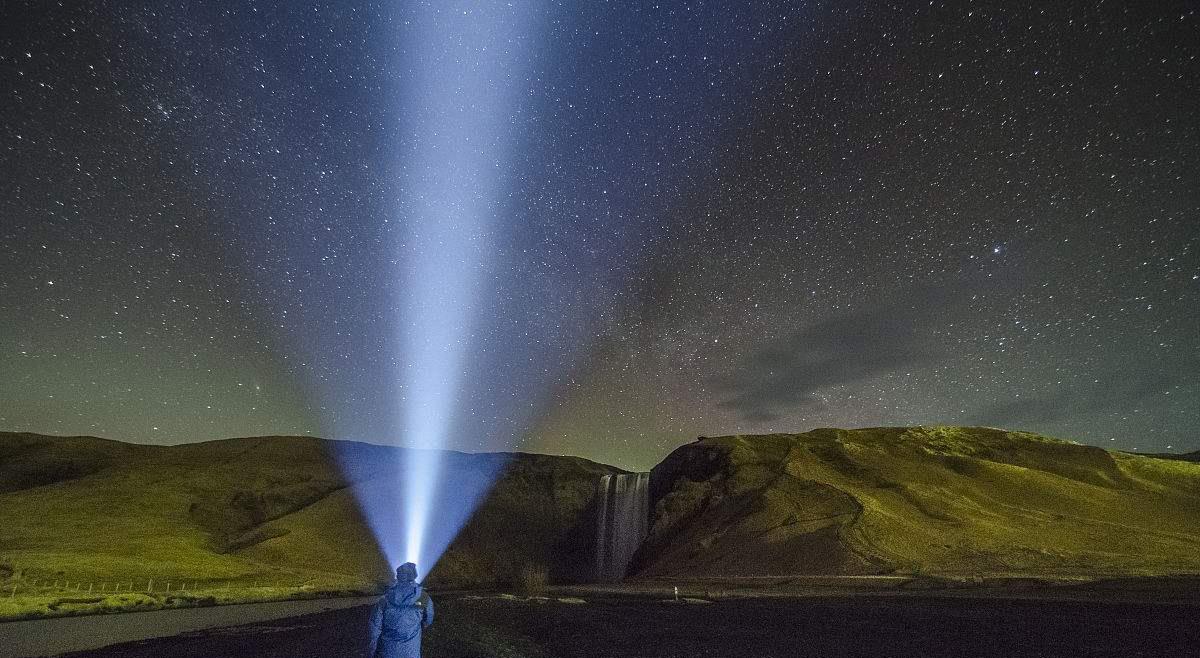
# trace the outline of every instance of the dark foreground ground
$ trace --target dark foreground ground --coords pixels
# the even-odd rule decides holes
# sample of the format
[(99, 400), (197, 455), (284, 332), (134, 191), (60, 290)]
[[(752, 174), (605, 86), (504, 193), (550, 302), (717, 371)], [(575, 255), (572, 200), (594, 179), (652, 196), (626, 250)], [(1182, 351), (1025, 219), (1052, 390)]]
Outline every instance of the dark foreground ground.
[[(1131, 603), (962, 598), (929, 595), (743, 599), (700, 603), (674, 603), (645, 598), (611, 596), (582, 603), (469, 597), (446, 594), (437, 599), (437, 623), (425, 633), (425, 658), (469, 658), (491, 656), (538, 658), (738, 657), (863, 656), (877, 657), (986, 656), (1196, 656), (1200, 654), (1200, 604), (1194, 600), (1182, 603)], [(69, 655), (77, 657), (350, 657), (364, 655), (363, 630), (369, 608), (359, 607), (276, 621), (115, 646), (100, 650)]]

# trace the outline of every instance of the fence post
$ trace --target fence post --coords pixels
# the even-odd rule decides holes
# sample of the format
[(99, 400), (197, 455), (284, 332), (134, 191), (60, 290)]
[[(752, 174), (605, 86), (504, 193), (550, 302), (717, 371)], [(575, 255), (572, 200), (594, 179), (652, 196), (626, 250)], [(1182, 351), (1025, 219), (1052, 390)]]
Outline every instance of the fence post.
[(17, 588), (17, 584), (15, 583), (14, 582), (12, 589), (12, 593), (9, 598), (15, 598), (15, 596)]
[(93, 587), (94, 583), (89, 582), (89, 587), (88, 592), (90, 595), (93, 591)]
[(147, 589), (148, 593), (152, 593), (153, 591), (152, 587), (153, 583), (153, 579), (149, 579), (148, 582)]
[(171, 591), (170, 582), (171, 581), (167, 581), (166, 586), (166, 592), (168, 593)]

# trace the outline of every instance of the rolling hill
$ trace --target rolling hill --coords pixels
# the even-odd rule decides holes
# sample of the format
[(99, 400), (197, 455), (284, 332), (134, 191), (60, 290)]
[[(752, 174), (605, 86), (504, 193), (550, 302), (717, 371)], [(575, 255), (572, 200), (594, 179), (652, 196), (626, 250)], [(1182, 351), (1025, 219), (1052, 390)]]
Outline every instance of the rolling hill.
[(651, 472), (651, 495), (655, 510), (651, 532), (634, 562), (640, 576), (773, 576), (797, 574), (940, 574), (950, 576), (1122, 576), (1200, 573), (1200, 464), (1113, 452), (1031, 434), (987, 428), (914, 427), (851, 430), (821, 429), (803, 434), (707, 438), (678, 448)]
[[(232, 439), (166, 447), (129, 444), (91, 437), (52, 437), (33, 434), (0, 433), (0, 585), (18, 576), (24, 584), (79, 583), (96, 588), (126, 582), (135, 592), (151, 581), (200, 589), (210, 586), (303, 587), (313, 591), (373, 588), (390, 575), (356, 501), (355, 494), (368, 495), (394, 477), (389, 468), (404, 450), (336, 441), (340, 462), (331, 451), (336, 442), (307, 437), (267, 437)], [(515, 571), (529, 564), (548, 569), (556, 578), (568, 580), (590, 569), (590, 505), (598, 477), (618, 470), (577, 458), (512, 453), (479, 455), (446, 452), (446, 476), (452, 487), (502, 467), (503, 475), (429, 578), (435, 584), (488, 584), (513, 579)]]
[[(910, 574), (971, 578), (984, 576), (1101, 577), (1200, 573), (1200, 465), (1186, 459), (1126, 454), (1025, 433), (986, 428), (916, 427), (849, 430), (823, 429), (802, 434), (705, 438), (679, 448), (653, 469), (649, 485), (651, 528), (632, 565), (634, 578)], [(137, 445), (95, 438), (0, 433), (0, 586), (34, 598), (0, 597), (0, 616), (85, 612), (374, 590), (391, 574), (357, 505), (395, 484), (400, 449), (303, 437), (242, 438), (166, 447)], [(486, 472), (502, 474), (426, 581), (435, 586), (478, 586), (514, 582), (528, 568), (546, 570), (553, 582), (582, 581), (594, 575), (597, 482), (618, 469), (578, 458), (512, 453), (443, 453), (450, 490), (466, 490)]]

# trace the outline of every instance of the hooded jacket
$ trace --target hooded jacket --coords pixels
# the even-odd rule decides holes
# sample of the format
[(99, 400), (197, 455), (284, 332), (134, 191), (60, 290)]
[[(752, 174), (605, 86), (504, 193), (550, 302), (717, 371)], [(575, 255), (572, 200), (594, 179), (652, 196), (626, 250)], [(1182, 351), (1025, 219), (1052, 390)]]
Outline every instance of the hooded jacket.
[(387, 590), (374, 607), (371, 618), (371, 641), (368, 655), (380, 658), (420, 658), (421, 629), (432, 624), (434, 612), (432, 600), (419, 584), (413, 581), (397, 583)]

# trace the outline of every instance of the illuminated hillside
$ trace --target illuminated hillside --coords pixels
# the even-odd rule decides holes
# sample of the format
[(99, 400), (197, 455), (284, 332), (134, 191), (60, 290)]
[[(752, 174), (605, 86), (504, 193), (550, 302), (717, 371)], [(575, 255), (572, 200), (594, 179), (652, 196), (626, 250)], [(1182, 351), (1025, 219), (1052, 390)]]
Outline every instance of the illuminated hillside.
[[(0, 572), (0, 580), (19, 579), (21, 587), (65, 581), (100, 584), (132, 583), (136, 591), (152, 579), (160, 585), (187, 583), (194, 588), (244, 586), (306, 587), (314, 591), (373, 587), (390, 574), (359, 511), (355, 495), (368, 496), (391, 475), (387, 468), (401, 450), (365, 444), (336, 444), (349, 467), (345, 477), (328, 451), (335, 443), (308, 437), (267, 437), (224, 440), (167, 447), (129, 444), (90, 437), (54, 437), (0, 432), (0, 559), (9, 573)], [(586, 512), (599, 476), (616, 470), (578, 458), (520, 454), (470, 454), (447, 452), (445, 476), (453, 483), (505, 465), (504, 474), (430, 577), (433, 582), (482, 584), (505, 582), (527, 563), (545, 567), (558, 579), (569, 579), (590, 569), (592, 533)]]
[(651, 497), (656, 506), (651, 535), (638, 558), (642, 576), (915, 573), (958, 575), (1048, 575), (1071, 576), (1150, 575), (1200, 571), (1200, 464), (1112, 452), (1026, 433), (985, 428), (919, 427), (851, 430), (823, 429), (803, 434), (709, 438), (679, 448), (653, 470)]

